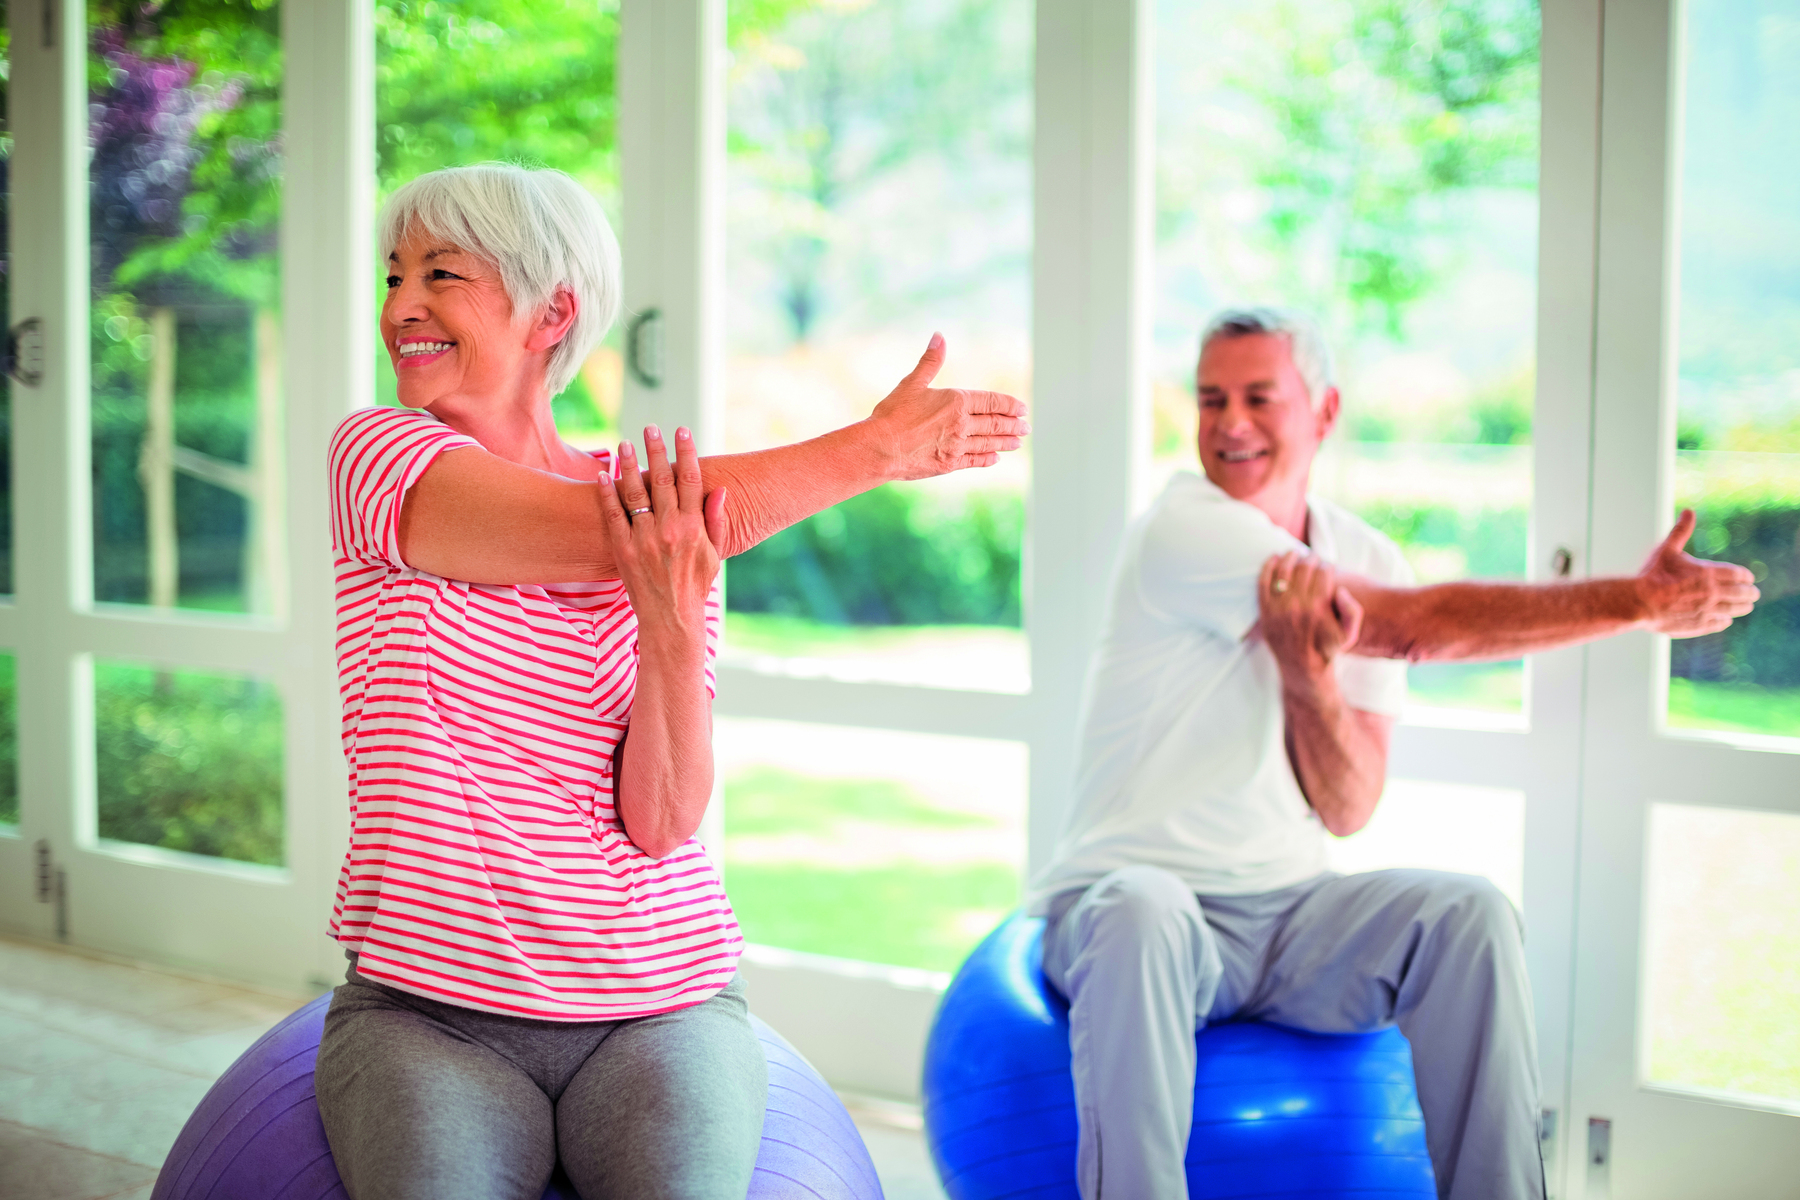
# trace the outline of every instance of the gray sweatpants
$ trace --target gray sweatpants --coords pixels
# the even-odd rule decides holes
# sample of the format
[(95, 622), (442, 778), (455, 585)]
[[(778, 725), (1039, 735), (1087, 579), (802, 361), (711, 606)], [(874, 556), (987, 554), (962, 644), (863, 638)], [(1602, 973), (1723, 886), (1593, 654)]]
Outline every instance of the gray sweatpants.
[(1325, 875), (1276, 892), (1246, 896), (1196, 896), (1171, 872), (1133, 865), (1054, 899), (1044, 941), (1045, 975), (1069, 998), (1074, 1079), (1080, 1125), (1077, 1178), (1084, 1200), (1178, 1200), (1188, 1195), (1183, 1163), (1192, 1119), (1196, 1027), (1233, 1017), (1256, 1018), (1319, 1033), (1362, 1032), (1397, 1023), (1412, 1045), (1418, 1092), (1440, 1196), (1450, 1200), (1542, 1200), (1544, 1184), (1537, 1130), (1539, 1092), (1532, 1010), (1517, 914), (1503, 894), (1479, 877), (1420, 870), (1392, 870), (1347, 876)]
[(670, 1013), (618, 1022), (567, 1023), (488, 1014), (406, 993), (362, 978), (353, 967), (328, 1009), (315, 1078), (320, 1111), (339, 1173), (352, 1200), (539, 1200), (559, 1159), (583, 1200), (682, 1198), (743, 1200), (757, 1158), (767, 1094), (766, 1060), (750, 1025), (740, 980), (702, 1003)]

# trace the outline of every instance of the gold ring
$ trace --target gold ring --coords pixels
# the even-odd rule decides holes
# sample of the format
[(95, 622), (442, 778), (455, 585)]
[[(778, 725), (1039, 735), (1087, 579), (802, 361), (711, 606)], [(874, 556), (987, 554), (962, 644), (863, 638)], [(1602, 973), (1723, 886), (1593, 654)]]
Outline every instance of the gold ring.
[(631, 515), (638, 515), (653, 511), (650, 506), (640, 507), (628, 510)]

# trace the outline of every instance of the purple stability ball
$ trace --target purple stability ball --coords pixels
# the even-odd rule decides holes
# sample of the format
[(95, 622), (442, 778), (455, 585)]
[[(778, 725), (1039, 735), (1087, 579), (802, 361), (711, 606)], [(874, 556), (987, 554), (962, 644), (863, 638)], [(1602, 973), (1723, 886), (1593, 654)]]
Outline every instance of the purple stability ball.
[[(1198, 1033), (1193, 1127), (1185, 1162), (1192, 1200), (1250, 1197), (1271, 1200), (1436, 1200), (1436, 1191), (1415, 1089), (1410, 1046), (1396, 1028), (1363, 1035), (1319, 1035), (1253, 1022), (1213, 1025)], [(939, 1008), (926, 1050), (923, 1111), (930, 1150), (950, 1200), (1076, 1200), (1077, 1127), (1066, 1002), (1043, 980), (1041, 920), (1013, 917), (988, 936), (958, 971)]]
[[(329, 1150), (314, 1094), (313, 1073), (330, 994), (326, 993), (289, 1016), (258, 1040), (209, 1090), (175, 1142), (155, 1185), (151, 1200), (348, 1200)], [(769, 1094), (760, 1150), (748, 1195), (750, 1200), (881, 1200), (882, 1191), (868, 1152), (845, 1107), (812, 1067), (776, 1032), (752, 1015), (751, 1021), (768, 1063)], [(543, 1200), (578, 1200), (560, 1169)]]

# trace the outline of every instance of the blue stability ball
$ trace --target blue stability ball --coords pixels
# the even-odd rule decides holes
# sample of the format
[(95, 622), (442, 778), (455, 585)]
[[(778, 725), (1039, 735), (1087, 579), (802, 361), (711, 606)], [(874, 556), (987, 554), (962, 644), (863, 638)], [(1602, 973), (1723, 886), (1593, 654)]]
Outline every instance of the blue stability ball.
[[(1355, 1197), (1359, 1200), (1435, 1200), (1436, 1192), (1414, 1085), (1410, 1046), (1396, 1028), (1365, 1035), (1322, 1035), (1250, 1022), (1211, 1026), (1198, 1034), (1193, 1131), (1185, 1160), (1191, 1198)], [(1077, 1131), (1066, 1002), (1047, 985), (1041, 972), (1043, 921), (1013, 916), (986, 938), (959, 970), (942, 1001), (927, 1046), (924, 1079), (924, 1122), (936, 1167), (952, 1200), (1074, 1198)]]
[[(260, 1039), (215, 1083), (188, 1121), (166, 1160), (152, 1193), (153, 1200), (348, 1200), (327, 1144), (314, 1093), (313, 1072), (330, 994), (324, 994), (284, 1019)], [(751, 1021), (768, 1064), (769, 1093), (760, 1150), (748, 1195), (749, 1200), (881, 1200), (881, 1188), (868, 1151), (844, 1106), (815, 1070), (778, 1034), (753, 1015)], [(576, 1200), (576, 1193), (559, 1168), (543, 1200)]]

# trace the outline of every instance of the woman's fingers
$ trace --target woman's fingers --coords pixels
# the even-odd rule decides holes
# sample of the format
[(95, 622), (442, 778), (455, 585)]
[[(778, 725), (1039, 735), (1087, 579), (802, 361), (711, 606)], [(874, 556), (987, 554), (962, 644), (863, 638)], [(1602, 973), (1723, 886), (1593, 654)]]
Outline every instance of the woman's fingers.
[(701, 513), (703, 503), (702, 480), (697, 451), (690, 429), (678, 426), (676, 437), (675, 483), (678, 506), (683, 512)]
[(651, 502), (644, 486), (641, 469), (633, 445), (627, 441), (620, 444), (618, 475), (616, 486), (619, 500), (628, 514), (648, 508)]
[(601, 513), (602, 525), (614, 547), (616, 555), (623, 556), (629, 547), (630, 537), (630, 524), (616, 487), (609, 475), (603, 474), (597, 489)]
[(664, 515), (673, 514), (679, 506), (674, 471), (670, 463), (661, 430), (655, 425), (645, 427), (646, 458), (650, 483), (650, 501), (656, 513)]

